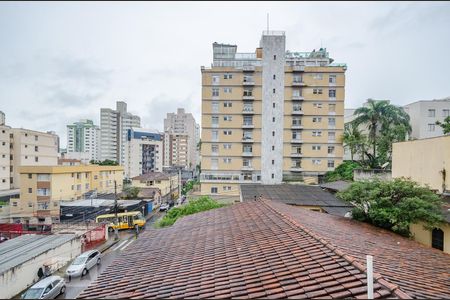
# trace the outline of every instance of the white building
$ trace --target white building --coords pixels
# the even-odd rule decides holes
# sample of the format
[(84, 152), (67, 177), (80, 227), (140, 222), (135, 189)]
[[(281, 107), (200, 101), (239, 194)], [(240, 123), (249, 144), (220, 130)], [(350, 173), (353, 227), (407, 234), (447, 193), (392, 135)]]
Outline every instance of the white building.
[(163, 134), (155, 130), (151, 130), (140, 128), (132, 128), (128, 130), (126, 143), (125, 146), (125, 160), (124, 169), (126, 178), (131, 178), (152, 172), (162, 172), (163, 162)]
[(0, 112), (0, 126), (3, 125), (5, 125), (5, 115), (1, 110)]
[(443, 131), (441, 127), (435, 124), (438, 121), (443, 122), (446, 117), (450, 116), (450, 97), (448, 97), (443, 99), (427, 100), (418, 101), (404, 106), (403, 108), (409, 115), (412, 129), (411, 138), (417, 139), (421, 139), (435, 137), (443, 135)]
[(100, 124), (101, 130), (100, 154), (101, 160), (107, 159), (117, 161), (121, 165), (125, 165), (125, 145), (127, 138), (127, 131), (133, 127), (140, 127), (140, 117), (127, 112), (127, 104), (121, 101), (117, 101), (115, 110), (107, 108), (101, 108), (101, 120)]
[[(199, 126), (196, 122), (195, 119), (191, 113), (186, 113), (184, 108), (178, 108), (176, 113), (168, 113), (166, 118), (164, 120), (165, 144), (164, 159), (164, 166), (170, 167), (174, 165), (185, 164), (184, 166), (190, 169), (195, 169), (195, 167), (199, 162), (199, 153), (197, 149), (197, 145), (200, 139), (200, 133)], [(171, 145), (178, 147), (176, 150)], [(187, 141), (183, 141), (187, 138)]]
[(92, 120), (83, 119), (78, 122), (76, 122), (71, 125), (67, 125), (67, 153), (81, 153), (74, 156), (79, 157), (77, 156), (84, 157), (83, 153), (87, 153), (90, 160), (99, 160), (100, 158), (99, 152), (100, 140), (100, 127), (95, 125)]
[(11, 128), (8, 126), (0, 125), (0, 190), (10, 190), (10, 162), (11, 164), (10, 157), (10, 136)]

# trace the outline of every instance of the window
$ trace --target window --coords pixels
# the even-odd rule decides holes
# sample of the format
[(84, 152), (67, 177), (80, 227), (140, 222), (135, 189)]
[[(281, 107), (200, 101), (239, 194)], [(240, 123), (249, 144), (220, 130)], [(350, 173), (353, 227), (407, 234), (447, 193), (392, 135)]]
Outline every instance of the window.
[(43, 189), (37, 189), (37, 195), (40, 196), (49, 196), (50, 194), (50, 190), (46, 188), (41, 188)]
[(275, 122), (275, 117), (274, 118), (273, 116), (272, 121)]
[(35, 157), (35, 162), (38, 162), (38, 157)]
[(272, 179), (274, 179), (274, 173), (271, 174)]
[(333, 146), (328, 146), (328, 154), (333, 154), (335, 149), (335, 147)]
[(428, 112), (428, 117), (435, 117), (435, 109), (429, 109)]
[(428, 124), (428, 131), (433, 132), (435, 131), (435, 124)]
[(273, 92), (274, 94), (276, 91), (274, 87)]
[(232, 79), (232, 74), (224, 74), (224, 79)]
[(315, 89), (317, 88), (313, 89), (313, 94), (322, 94), (323, 92), (323, 90), (321, 89)]
[(232, 107), (232, 102), (228, 101), (224, 102), (224, 107)]
[(32, 174), (28, 174), (28, 178), (31, 179), (32, 178)]
[(218, 140), (218, 130), (212, 130), (212, 140)]
[(273, 160), (272, 160), (272, 164), (273, 166), (275, 161)]
[(243, 120), (243, 124), (246, 125), (253, 125), (253, 117), (251, 116), (244, 116)]
[(335, 140), (335, 132), (328, 132), (328, 140)]
[(272, 56), (274, 57), (274, 60), (276, 60), (276, 55)]
[(224, 130), (223, 133), (225, 135), (231, 135), (232, 133), (232, 131), (230, 130)]
[(321, 122), (321, 119), (323, 118), (319, 117), (313, 117), (313, 122), (316, 123)]
[(292, 153), (296, 154), (300, 154), (302, 153), (301, 150), (301, 146), (293, 146), (292, 149)]
[(231, 186), (223, 186), (223, 191), (231, 191)]
[(329, 112), (335, 112), (336, 106), (336, 104), (329, 104)]
[(276, 75), (274, 73), (273, 78), (274, 79), (276, 79)]
[(313, 137), (318, 137), (322, 136), (322, 131), (313, 131), (312, 134)]
[(32, 188), (28, 188), (28, 193), (32, 193)]
[(249, 159), (243, 159), (243, 166), (246, 167), (251, 167), (251, 160)]
[(329, 92), (329, 97), (334, 97), (332, 98), (336, 97), (336, 90), (334, 89), (330, 89)]
[(213, 75), (212, 78), (213, 85), (214, 84), (218, 84), (220, 79), (221, 78), (217, 75)]
[(336, 75), (329, 75), (329, 83), (336, 83)]
[(275, 136), (275, 131), (272, 131), (272, 136)]
[(225, 88), (224, 89), (224, 93), (232, 93), (232, 88), (227, 87)]
[(216, 158), (212, 158), (211, 161), (211, 168), (213, 169), (217, 169), (218, 167), (218, 159)]
[(442, 116), (445, 117), (446, 117), (450, 116), (450, 109), (443, 109), (443, 113)]
[(252, 139), (252, 132), (250, 131), (243, 131), (243, 140), (247, 140)]
[(313, 103), (313, 107), (316, 108), (322, 108), (322, 103)]
[(302, 77), (298, 75), (294, 75), (293, 80), (294, 83), (301, 83), (303, 82)]
[(301, 140), (301, 132), (299, 131), (292, 131), (292, 139), (295, 140)]
[(432, 231), (432, 247), (443, 251), (444, 239), (444, 232), (440, 229), (438, 228), (434, 228)]
[(321, 150), (321, 146), (319, 145), (313, 145), (312, 148), (312, 150), (316, 150), (317, 151)]
[(301, 126), (301, 118), (299, 117), (293, 117), (292, 121), (292, 125), (295, 126)]
[(224, 121), (232, 121), (232, 116), (230, 115), (226, 115), (222, 118), (224, 118)]
[(296, 97), (300, 97), (301, 95), (301, 90), (299, 89), (294, 89), (293, 92), (293, 96)]
[(217, 116), (212, 116), (211, 119), (212, 125), (218, 125), (219, 123), (219, 117)]
[(231, 164), (231, 158), (223, 158), (223, 162), (226, 164)]
[(71, 188), (71, 190), (74, 190), (74, 185), (72, 185)]
[(329, 126), (335, 126), (335, 118), (328, 118), (328, 122)]
[(231, 144), (223, 144), (224, 149), (231, 149)]
[(17, 207), (17, 202), (12, 202), (14, 207)]
[(275, 146), (273, 144), (272, 146), (272, 151), (276, 150), (275, 149)]
[(313, 79), (318, 80), (322, 80), (323, 78), (323, 74), (317, 73), (313, 75)]
[(214, 153), (218, 153), (218, 145), (214, 144), (215, 145), (211, 145), (211, 152)]
[(252, 91), (254, 90), (250, 89), (244, 89), (243, 96), (252, 96)]
[(213, 101), (211, 105), (212, 105), (212, 112), (215, 113), (219, 112), (219, 102), (215, 101)]
[(218, 192), (218, 188), (216, 187), (211, 187), (211, 193), (213, 194), (217, 194)]
[(321, 164), (321, 160), (319, 159), (313, 159), (312, 162), (314, 165), (320, 165)]
[(219, 89), (217, 88), (213, 88), (212, 91), (212, 96), (214, 97), (219, 96)]
[(273, 108), (275, 108), (275, 103), (273, 103)]
[(244, 145), (243, 148), (243, 152), (246, 153), (252, 153), (252, 146), (250, 145)]
[(328, 165), (327, 163), (328, 168), (334, 168), (334, 160), (328, 160)]

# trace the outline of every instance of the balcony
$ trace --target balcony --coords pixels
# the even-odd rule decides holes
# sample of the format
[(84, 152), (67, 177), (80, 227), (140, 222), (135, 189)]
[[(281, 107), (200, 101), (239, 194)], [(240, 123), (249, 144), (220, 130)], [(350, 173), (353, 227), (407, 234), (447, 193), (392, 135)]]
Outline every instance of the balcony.
[(336, 97), (329, 97), (329, 101), (336, 101)]
[(252, 152), (248, 152), (244, 151), (243, 153), (242, 151), (242, 156), (245, 157), (253, 157), (253, 153)]
[(292, 113), (292, 115), (302, 115), (305, 113), (301, 110), (293, 110)]
[(292, 84), (292, 86), (306, 86), (306, 84), (302, 81), (293, 81)]
[(300, 172), (304, 170), (300, 167), (302, 166), (291, 166), (290, 171), (293, 172)]
[(253, 107), (244, 107), (242, 111), (243, 114), (254, 114), (254, 112)]
[(297, 72), (304, 72), (305, 68), (304, 66), (293, 66), (292, 69), (292, 71)]
[(242, 142), (247, 143), (252, 143), (254, 142), (253, 138), (249, 137), (243, 137), (242, 140)]
[(303, 126), (300, 124), (293, 124), (292, 126), (291, 124), (291, 129), (303, 129)]
[(292, 100), (304, 100), (304, 97), (300, 95), (292, 95)]
[(291, 152), (290, 157), (303, 157), (303, 154), (301, 153), (292, 153)]
[(302, 143), (302, 140), (300, 139), (291, 139), (291, 143), (294, 144)]
[(252, 95), (246, 95), (244, 94), (242, 99), (245, 100), (254, 100), (254, 96)]
[(242, 128), (246, 129), (250, 129), (254, 128), (254, 124), (250, 123), (243, 123), (242, 126)]
[(246, 72), (254, 72), (255, 70), (255, 66), (243, 66), (243, 71)]
[(243, 85), (246, 86), (254, 86), (255, 84), (255, 82), (253, 81), (243, 81)]
[(249, 171), (253, 171), (255, 169), (251, 166), (242, 166), (241, 170)]

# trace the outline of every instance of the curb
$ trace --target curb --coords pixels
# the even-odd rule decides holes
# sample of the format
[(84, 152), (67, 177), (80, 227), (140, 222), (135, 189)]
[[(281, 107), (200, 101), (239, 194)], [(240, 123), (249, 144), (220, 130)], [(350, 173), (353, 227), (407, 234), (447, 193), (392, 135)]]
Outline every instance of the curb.
[(110, 248), (114, 245), (118, 243), (120, 241), (118, 240), (113, 240), (110, 244), (100, 249), (97, 250), (102, 253)]

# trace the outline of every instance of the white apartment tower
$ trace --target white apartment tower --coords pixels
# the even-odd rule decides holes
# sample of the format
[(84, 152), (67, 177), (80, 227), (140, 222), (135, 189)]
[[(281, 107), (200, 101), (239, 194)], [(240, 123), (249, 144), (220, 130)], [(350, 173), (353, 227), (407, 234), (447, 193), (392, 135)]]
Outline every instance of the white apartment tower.
[(127, 138), (128, 129), (135, 127), (140, 127), (140, 117), (127, 112), (127, 104), (122, 101), (117, 101), (115, 110), (107, 108), (101, 108), (101, 117), (100, 126), (101, 130), (100, 147), (100, 154), (101, 160), (107, 159), (117, 161), (121, 165), (125, 165), (125, 145)]
[(85, 119), (67, 126), (67, 153), (88, 153), (90, 160), (99, 160), (100, 158), (99, 152), (100, 140), (100, 127), (95, 125), (92, 120), (85, 120)]
[(197, 145), (200, 139), (199, 132), (199, 126), (191, 113), (186, 113), (183, 108), (178, 108), (176, 113), (168, 113), (166, 118), (164, 120), (165, 144), (164, 157), (164, 166), (181, 165), (191, 169), (195, 169), (195, 167), (198, 163), (198, 158), (199, 154), (197, 150)]

